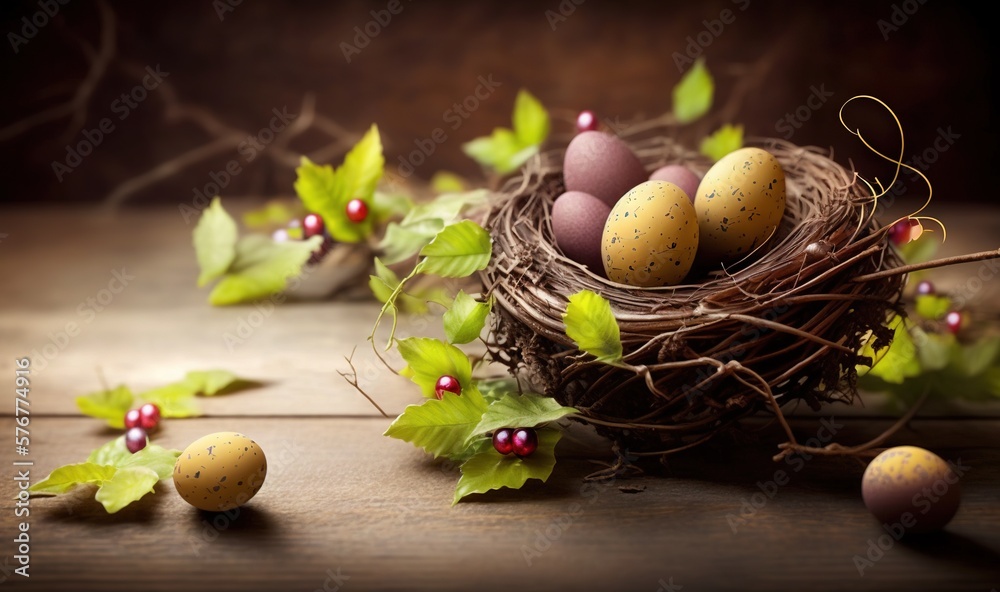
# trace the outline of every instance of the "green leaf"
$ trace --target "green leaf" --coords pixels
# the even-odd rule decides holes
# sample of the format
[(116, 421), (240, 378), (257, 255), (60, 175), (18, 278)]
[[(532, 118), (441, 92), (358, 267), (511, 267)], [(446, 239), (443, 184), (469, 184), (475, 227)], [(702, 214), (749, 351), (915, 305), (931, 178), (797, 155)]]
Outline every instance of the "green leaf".
[(449, 342), (455, 344), (463, 344), (471, 342), (479, 337), (484, 327), (492, 306), (492, 300), (480, 303), (460, 289), (448, 311), (444, 313), (443, 318), (445, 334)]
[(235, 384), (241, 380), (231, 372), (224, 370), (214, 369), (216, 370), (196, 371), (188, 372), (182, 382), (191, 388), (194, 393), (198, 393), (207, 396), (212, 396)]
[(209, 206), (203, 212), (193, 232), (193, 241), (199, 266), (201, 271), (198, 280), (198, 286), (202, 287), (212, 280), (225, 274), (236, 257), (237, 227), (235, 222), (223, 208), (219, 197), (215, 197)]
[(95, 499), (102, 504), (109, 514), (115, 513), (131, 503), (138, 500), (148, 493), (152, 493), (155, 485), (160, 478), (155, 471), (150, 468), (139, 466), (116, 469), (110, 480), (105, 480), (96, 493)]
[(517, 380), (511, 377), (493, 378), (481, 379), (477, 381), (477, 386), (480, 392), (489, 404), (509, 394), (518, 392), (518, 385)]
[(552, 398), (531, 394), (507, 394), (489, 406), (478, 425), (472, 433), (473, 436), (486, 434), (505, 427), (534, 427), (549, 423), (578, 412), (575, 408), (562, 406)]
[[(370, 275), (369, 286), (376, 298), (383, 303), (387, 302), (394, 292), (400, 281), (397, 275), (382, 262), (379, 258), (375, 258), (375, 265), (376, 275)], [(412, 314), (425, 314), (428, 310), (426, 303), (418, 298), (402, 292), (398, 297), (397, 303), (401, 306), (403, 310)]]
[(527, 90), (521, 89), (516, 97), (512, 120), (515, 134), (521, 147), (537, 146), (543, 143), (548, 136), (550, 128), (550, 121), (549, 114), (538, 100)]
[(82, 413), (89, 416), (105, 420), (110, 427), (117, 428), (124, 428), (124, 416), (131, 407), (134, 399), (132, 392), (128, 387), (122, 385), (108, 391), (100, 391), (77, 397), (76, 404)]
[(459, 278), (466, 277), (477, 271), (484, 269), (489, 262), (491, 255), (492, 243), (489, 233), (476, 223), (469, 220), (465, 220), (448, 226), (441, 230), (430, 243), (419, 252), (423, 258), (418, 265), (419, 272), (450, 278)]
[(93, 484), (100, 485), (113, 477), (117, 469), (111, 466), (104, 466), (89, 462), (71, 464), (60, 467), (51, 472), (45, 479), (32, 485), (28, 490), (33, 493), (52, 494), (62, 494), (81, 484)]
[(725, 156), (743, 146), (743, 135), (744, 129), (742, 125), (735, 126), (727, 124), (721, 127), (711, 135), (703, 139), (700, 145), (699, 150), (702, 154), (710, 158), (714, 161), (718, 161)]
[(1000, 337), (986, 337), (977, 342), (962, 346), (956, 346), (953, 351), (952, 364), (960, 374), (971, 377), (983, 374), (1000, 363), (998, 359), (1000, 355)]
[(195, 399), (195, 391), (187, 384), (183, 382), (173, 383), (152, 389), (140, 395), (141, 400), (156, 404), (160, 408), (161, 416), (165, 418), (179, 418), (196, 417), (202, 415), (201, 410)]
[(562, 315), (567, 334), (576, 344), (579, 349), (594, 356), (599, 361), (610, 363), (620, 362), (624, 353), (620, 337), (620, 330), (608, 301), (592, 291), (584, 290), (570, 296), (566, 312)]
[(398, 223), (392, 222), (387, 225), (383, 238), (377, 246), (382, 252), (382, 258), (386, 264), (390, 265), (404, 261), (414, 256), (436, 236), (444, 226), (444, 222), (437, 219), (428, 219), (404, 226)]
[(431, 189), (436, 193), (454, 193), (466, 191), (468, 187), (468, 183), (460, 176), (450, 171), (437, 171), (432, 177), (430, 181)]
[(491, 135), (487, 137), (481, 137), (464, 144), (462, 148), (465, 153), (483, 166), (494, 169), (499, 173), (505, 174), (517, 169), (523, 162), (517, 163), (515, 157), (524, 147), (520, 144), (516, 135), (512, 130), (498, 127), (494, 129)]
[(447, 193), (436, 196), (433, 200), (414, 207), (404, 218), (400, 224), (407, 226), (413, 225), (419, 222), (430, 220), (438, 221), (446, 225), (454, 221), (464, 212), (478, 208), (488, 203), (489, 193), (485, 188), (459, 193)]
[(462, 456), (468, 448), (467, 441), (472, 431), (480, 421), (487, 406), (479, 391), (473, 387), (468, 389), (464, 388), (461, 395), (446, 393), (442, 399), (430, 399), (419, 405), (408, 405), (404, 411), (390, 426), (384, 435), (412, 443), (437, 457), (444, 456), (451, 458)]
[(532, 455), (524, 458), (501, 455), (491, 447), (480, 452), (465, 462), (461, 467), (462, 475), (456, 487), (453, 504), (472, 493), (484, 493), (488, 491), (503, 488), (520, 489), (529, 479), (548, 480), (556, 461), (555, 454), (555, 447), (561, 437), (561, 432), (557, 430), (539, 430), (538, 434), (539, 442), (538, 447)]
[(402, 217), (409, 213), (414, 207), (413, 200), (405, 194), (387, 193), (375, 191), (373, 197), (373, 212), (376, 223), (384, 222), (392, 218)]
[(284, 199), (273, 199), (265, 203), (262, 207), (246, 212), (243, 216), (243, 224), (253, 230), (268, 230), (274, 228), (287, 226), (291, 221), (302, 217), (305, 213), (299, 203), (290, 202)]
[(918, 327), (912, 327), (909, 331), (915, 347), (920, 367), (922, 373), (944, 369), (952, 357), (952, 350), (956, 348), (956, 343), (953, 335), (930, 334), (926, 333)]
[(902, 257), (906, 263), (913, 264), (921, 263), (929, 261), (934, 258), (940, 244), (931, 234), (926, 234), (918, 239), (901, 245), (898, 249)]
[(351, 199), (360, 199), (368, 205), (370, 210), (375, 210), (375, 188), (384, 171), (384, 160), (381, 141), (377, 127), (373, 125), (364, 136), (346, 155), (343, 165), (336, 170), (328, 165), (319, 166), (303, 156), (301, 165), (296, 169), (297, 177), (295, 189), (306, 208), (321, 215), (330, 234), (339, 242), (356, 243), (370, 236), (376, 215), (369, 215), (363, 222), (357, 223), (347, 219), (346, 206)]
[(314, 250), (322, 243), (322, 237), (315, 236), (303, 241), (294, 241), (278, 243), (263, 235), (248, 235), (237, 242), (237, 255), (228, 272), (213, 290), (209, 298), (211, 304), (219, 306), (253, 301), (281, 292), (286, 288), (288, 279), (298, 275)]
[(132, 454), (127, 448), (125, 441), (125, 436), (121, 436), (108, 442), (92, 452), (87, 458), (87, 462), (99, 465), (116, 467), (129, 458)]
[(704, 58), (699, 58), (673, 89), (673, 109), (675, 117), (678, 123), (684, 124), (694, 121), (708, 112), (713, 102), (714, 82), (705, 64)]
[(950, 311), (952, 304), (949, 297), (937, 295), (930, 294), (926, 295), (918, 295), (915, 300), (915, 309), (918, 315), (931, 320), (937, 320), (942, 318)]
[(398, 341), (398, 351), (406, 362), (413, 382), (419, 386), (426, 397), (434, 397), (435, 384), (441, 376), (447, 375), (458, 379), (463, 392), (472, 387), (472, 372), (471, 363), (467, 355), (455, 346), (436, 339), (412, 337)]
[(118, 462), (114, 465), (120, 468), (140, 467), (149, 469), (156, 473), (159, 479), (166, 479), (172, 476), (176, 461), (181, 454), (181, 450), (169, 450), (151, 443), (137, 453), (131, 454)]
[[(918, 376), (921, 372), (920, 364), (916, 349), (903, 318), (897, 315), (890, 321), (889, 326), (894, 329), (894, 336), (891, 344), (880, 359), (876, 356), (874, 366), (866, 372), (891, 384), (902, 384), (906, 378)], [(863, 372), (863, 368), (859, 368), (859, 373)]]

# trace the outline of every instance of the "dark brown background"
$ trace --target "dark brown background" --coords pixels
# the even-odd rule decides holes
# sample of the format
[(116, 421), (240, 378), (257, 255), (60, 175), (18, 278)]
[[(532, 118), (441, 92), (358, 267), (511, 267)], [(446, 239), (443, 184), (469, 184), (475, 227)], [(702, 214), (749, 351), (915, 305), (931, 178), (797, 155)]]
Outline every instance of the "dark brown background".
[[(182, 102), (203, 106), (226, 125), (253, 132), (266, 125), (274, 106), (297, 111), (306, 92), (315, 92), (317, 109), (353, 135), (376, 121), (381, 127), (390, 164), (442, 124), (444, 111), (474, 91), (478, 75), (491, 75), (503, 85), (456, 131), (445, 128), (449, 138), (416, 173), (424, 179), (440, 168), (478, 176), (478, 167), (461, 153), (460, 143), (508, 123), (516, 89), (526, 87), (561, 116), (589, 107), (609, 119), (656, 115), (670, 108), (670, 91), (681, 75), (672, 58), (727, 7), (737, 16), (705, 50), (721, 101), (731, 94), (743, 65), (765, 69), (736, 117), (751, 135), (780, 136), (775, 123), (804, 103), (815, 84), (835, 93), (791, 138), (796, 143), (835, 147), (839, 161), (854, 158), (863, 171), (886, 178), (888, 169), (869, 157), (837, 121), (838, 106), (853, 94), (870, 93), (885, 99), (901, 117), (914, 152), (931, 146), (941, 126), (962, 135), (928, 171), (941, 201), (993, 199), (980, 182), (984, 171), (992, 170), (994, 128), (990, 21), (970, 8), (947, 2), (771, 2), (748, 0), (705, 2), (584, 2), (552, 31), (545, 11), (559, 9), (559, 1), (458, 3), (402, 0), (404, 8), (348, 65), (339, 46), (388, 2), (277, 2), (245, 0), (220, 21), (211, 1), (160, 3), (110, 2), (117, 17), (116, 64), (161, 65)], [(207, 141), (206, 133), (196, 124), (166, 121), (161, 89), (154, 92), (74, 171), (59, 184), (50, 165), (83, 137), (66, 116), (3, 142), (2, 200), (100, 202), (119, 184)], [(67, 99), (86, 74), (87, 64), (75, 36), (96, 44), (99, 37), (99, 6), (93, 2), (73, 0), (15, 55), (8, 41), (3, 48), (4, 93), (0, 93), (0, 128)], [(190, 201), (193, 189), (240, 154), (233, 148), (192, 164), (128, 197), (127, 203)], [(223, 191), (224, 196), (290, 194), (293, 171), (270, 158), (258, 158)], [(111, 114), (110, 102), (137, 83), (137, 78), (114, 64), (98, 85), (86, 111), (85, 129)], [(897, 150), (891, 119), (873, 109), (857, 109), (852, 117), (888, 151)], [(3, 34), (21, 30), (21, 18), (40, 10), (36, 2), (4, 2)], [(890, 20), (896, 7), (918, 10), (885, 41), (877, 21)], [(307, 153), (327, 143), (328, 138), (313, 130), (295, 138), (290, 149)]]

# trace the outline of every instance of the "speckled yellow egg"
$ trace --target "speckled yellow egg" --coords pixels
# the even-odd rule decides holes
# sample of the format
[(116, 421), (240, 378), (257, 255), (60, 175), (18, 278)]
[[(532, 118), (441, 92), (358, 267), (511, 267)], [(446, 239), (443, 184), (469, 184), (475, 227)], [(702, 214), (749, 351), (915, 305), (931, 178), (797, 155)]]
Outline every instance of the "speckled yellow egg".
[(602, 234), (602, 255), (606, 276), (613, 281), (633, 286), (650, 287), (678, 284), (684, 279), (693, 264), (699, 242), (699, 227), (694, 208), (685, 192), (673, 183), (653, 180), (641, 183), (632, 189), (619, 200), (609, 215)]
[(188, 446), (176, 460), (173, 478), (176, 489), (183, 499), (197, 508), (209, 511), (224, 511), (243, 505), (258, 492), (264, 481), (267, 469), (266, 459), (262, 450), (253, 440), (238, 432), (219, 432), (202, 437)]
[(960, 502), (959, 474), (940, 457), (922, 448), (911, 446), (901, 446), (888, 449), (881, 453), (867, 467), (862, 480), (862, 494), (866, 506), (877, 519), (897, 531), (917, 533), (931, 532), (942, 528), (954, 517)]
[(737, 150), (724, 157), (711, 167), (700, 182), (694, 201), (700, 232), (698, 263), (701, 267), (713, 268), (742, 259), (770, 238), (781, 221), (785, 208), (785, 175), (778, 160), (764, 149), (750, 147)]

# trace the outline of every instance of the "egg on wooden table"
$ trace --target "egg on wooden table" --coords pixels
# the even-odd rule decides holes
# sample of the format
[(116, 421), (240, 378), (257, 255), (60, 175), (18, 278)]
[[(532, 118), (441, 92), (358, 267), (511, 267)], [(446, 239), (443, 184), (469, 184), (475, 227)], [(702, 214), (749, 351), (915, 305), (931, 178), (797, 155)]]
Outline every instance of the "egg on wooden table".
[(647, 179), (647, 174), (642, 164), (626, 143), (616, 136), (598, 131), (586, 131), (575, 136), (568, 146), (565, 154), (563, 171), (566, 191), (580, 191), (592, 195), (605, 202), (609, 207), (613, 207), (626, 192)]
[(258, 492), (264, 481), (267, 470), (266, 457), (256, 442), (244, 435), (236, 432), (219, 432), (202, 437), (188, 446), (176, 460), (173, 477), (175, 488), (184, 500), (197, 508), (208, 511), (224, 511), (243, 505)]
[(610, 207), (601, 200), (589, 194), (577, 191), (569, 191), (556, 198), (551, 214), (553, 232), (557, 245), (569, 258), (588, 267), (591, 271), (599, 275), (604, 274), (601, 252), (601, 244), (603, 229), (611, 211)]
[(899, 446), (882, 451), (867, 467), (862, 479), (862, 494), (866, 507), (881, 522), (906, 533), (925, 533), (941, 529), (953, 518), (960, 504), (959, 476), (948, 463), (938, 456), (922, 448), (911, 446)]
[(681, 282), (691, 269), (699, 245), (699, 230), (697, 216), (688, 196), (675, 184), (661, 181), (645, 181), (625, 194), (612, 210), (604, 229), (602, 240), (602, 253), (606, 276), (613, 281), (632, 286), (645, 287), (675, 285)]
[(699, 184), (694, 201), (700, 229), (699, 266), (716, 268), (721, 264), (732, 263), (747, 256), (770, 238), (779, 224), (784, 213), (786, 197), (784, 173), (776, 157), (762, 149), (751, 147), (737, 150), (725, 156), (709, 169)]

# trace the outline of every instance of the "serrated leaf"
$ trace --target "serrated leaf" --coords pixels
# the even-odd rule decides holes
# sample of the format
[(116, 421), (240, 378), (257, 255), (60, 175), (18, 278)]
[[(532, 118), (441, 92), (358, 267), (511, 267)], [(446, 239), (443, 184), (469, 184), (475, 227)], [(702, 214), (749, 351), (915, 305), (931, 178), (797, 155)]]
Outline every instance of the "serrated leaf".
[(522, 147), (537, 146), (543, 143), (548, 136), (550, 128), (550, 121), (549, 114), (538, 99), (526, 90), (521, 89), (516, 97), (512, 119), (514, 132), (519, 142)]
[(468, 183), (460, 176), (450, 171), (437, 171), (432, 177), (430, 181), (431, 188), (434, 192), (439, 194), (446, 193), (456, 193), (466, 191), (468, 187)]
[(150, 468), (138, 466), (117, 469), (109, 480), (104, 481), (95, 495), (95, 499), (102, 504), (109, 514), (115, 513), (148, 493), (152, 493), (155, 485), (159, 480), (157, 473)]
[(384, 435), (409, 442), (423, 449), (436, 457), (445, 456), (450, 458), (462, 456), (468, 448), (467, 441), (472, 431), (480, 421), (487, 406), (485, 401), (474, 387), (464, 388), (461, 395), (445, 393), (442, 399), (430, 399), (419, 405), (409, 405), (404, 411), (390, 426)]
[(100, 391), (77, 397), (76, 404), (82, 413), (89, 416), (105, 420), (110, 427), (117, 428), (124, 428), (124, 416), (131, 407), (134, 399), (132, 392), (128, 387), (122, 385), (108, 391)]
[(188, 372), (183, 380), (194, 392), (206, 396), (213, 396), (240, 381), (240, 378), (231, 372), (224, 370), (214, 369), (216, 370), (194, 371)]
[(419, 386), (426, 397), (434, 397), (435, 385), (440, 377), (446, 375), (456, 378), (460, 382), (463, 392), (472, 387), (472, 372), (471, 363), (467, 355), (455, 346), (436, 339), (415, 337), (404, 339), (398, 342), (398, 351), (407, 364), (413, 382)]
[(179, 418), (196, 417), (202, 415), (201, 410), (195, 399), (196, 391), (189, 385), (183, 382), (173, 383), (152, 389), (141, 394), (140, 398), (145, 401), (156, 404), (160, 409), (161, 417), (166, 418)]
[(157, 474), (159, 479), (166, 479), (172, 476), (176, 461), (180, 454), (181, 450), (169, 450), (160, 446), (150, 443), (143, 449), (122, 459), (114, 465), (119, 468), (142, 467), (152, 470)]
[(918, 376), (921, 372), (920, 364), (916, 349), (903, 318), (896, 315), (888, 325), (894, 329), (894, 335), (893, 340), (886, 350), (867, 373), (888, 383), (901, 384), (906, 378)]
[(463, 212), (475, 209), (488, 203), (489, 192), (483, 188), (459, 193), (447, 193), (436, 196), (433, 200), (414, 207), (400, 223), (407, 226), (423, 221), (434, 220), (447, 224), (457, 219)]
[(384, 172), (384, 160), (382, 143), (377, 125), (373, 124), (358, 143), (347, 153), (342, 168), (344, 172), (347, 197), (345, 202), (355, 198), (359, 198), (371, 203), (376, 187)]
[(517, 380), (511, 377), (481, 379), (477, 381), (477, 386), (480, 392), (489, 404), (496, 401), (506, 395), (519, 392)]
[(125, 443), (125, 436), (121, 436), (97, 448), (88, 456), (87, 461), (88, 462), (100, 465), (117, 467), (131, 455)]
[(700, 145), (699, 150), (702, 154), (710, 158), (714, 161), (718, 161), (725, 156), (743, 146), (743, 135), (744, 129), (742, 125), (734, 125), (725, 124), (709, 136), (703, 139)]
[(215, 197), (209, 206), (203, 212), (193, 232), (193, 242), (200, 271), (197, 286), (201, 287), (226, 273), (236, 257), (236, 247), (238, 233), (236, 223), (228, 213), (222, 207), (220, 198)]
[(950, 311), (952, 304), (950, 298), (940, 295), (929, 294), (925, 295), (918, 295), (915, 300), (915, 309), (918, 315), (931, 320), (937, 320), (942, 318)]
[(485, 268), (491, 258), (492, 242), (489, 233), (476, 223), (469, 220), (466, 220), (447, 226), (438, 233), (433, 240), (419, 252), (423, 258), (418, 265), (419, 272), (437, 275), (448, 278), (462, 278)]
[(713, 103), (714, 82), (706, 66), (704, 58), (699, 58), (673, 89), (673, 112), (678, 123), (685, 124), (695, 120), (707, 113)]
[(444, 222), (437, 219), (428, 219), (419, 221), (405, 226), (398, 223), (392, 222), (387, 225), (384, 235), (378, 246), (382, 253), (382, 257), (385, 263), (390, 265), (401, 262), (414, 256), (436, 236), (444, 226)]
[(623, 352), (619, 327), (608, 301), (592, 291), (584, 290), (570, 296), (566, 312), (562, 315), (567, 334), (576, 344), (579, 349), (595, 357), (599, 362), (616, 363), (622, 359)]
[(443, 314), (444, 331), (449, 342), (455, 344), (463, 344), (471, 342), (479, 337), (484, 327), (492, 306), (492, 300), (480, 303), (460, 289), (449, 309)]
[(556, 462), (555, 447), (561, 437), (562, 433), (556, 430), (538, 430), (538, 447), (532, 455), (522, 458), (511, 455), (503, 456), (490, 447), (473, 456), (461, 466), (462, 475), (456, 487), (453, 504), (473, 493), (484, 493), (488, 491), (503, 488), (519, 489), (530, 479), (537, 479), (545, 482), (549, 477)]
[(89, 462), (61, 466), (54, 470), (43, 480), (30, 486), (29, 491), (33, 493), (50, 494), (62, 494), (82, 484), (93, 484), (100, 485), (113, 477), (117, 469), (111, 466), (104, 466)]
[(303, 241), (275, 242), (268, 237), (261, 235), (248, 235), (238, 241), (236, 258), (226, 274), (213, 290), (209, 298), (211, 304), (221, 306), (253, 301), (282, 292), (287, 286), (288, 279), (298, 275), (314, 250), (318, 248), (322, 242), (322, 237), (315, 236)]
[(465, 153), (484, 167), (491, 168), (501, 174), (505, 174), (514, 171), (529, 158), (530, 154), (521, 160), (519, 154), (528, 147), (522, 146), (512, 130), (498, 127), (494, 129), (490, 136), (477, 138), (464, 144), (462, 148)]
[(482, 420), (472, 433), (472, 436), (486, 434), (502, 428), (519, 427), (534, 427), (558, 420), (572, 414), (578, 413), (578, 409), (563, 406), (553, 399), (548, 397), (525, 393), (520, 395), (514, 394), (507, 394), (491, 404), (483, 415)]

